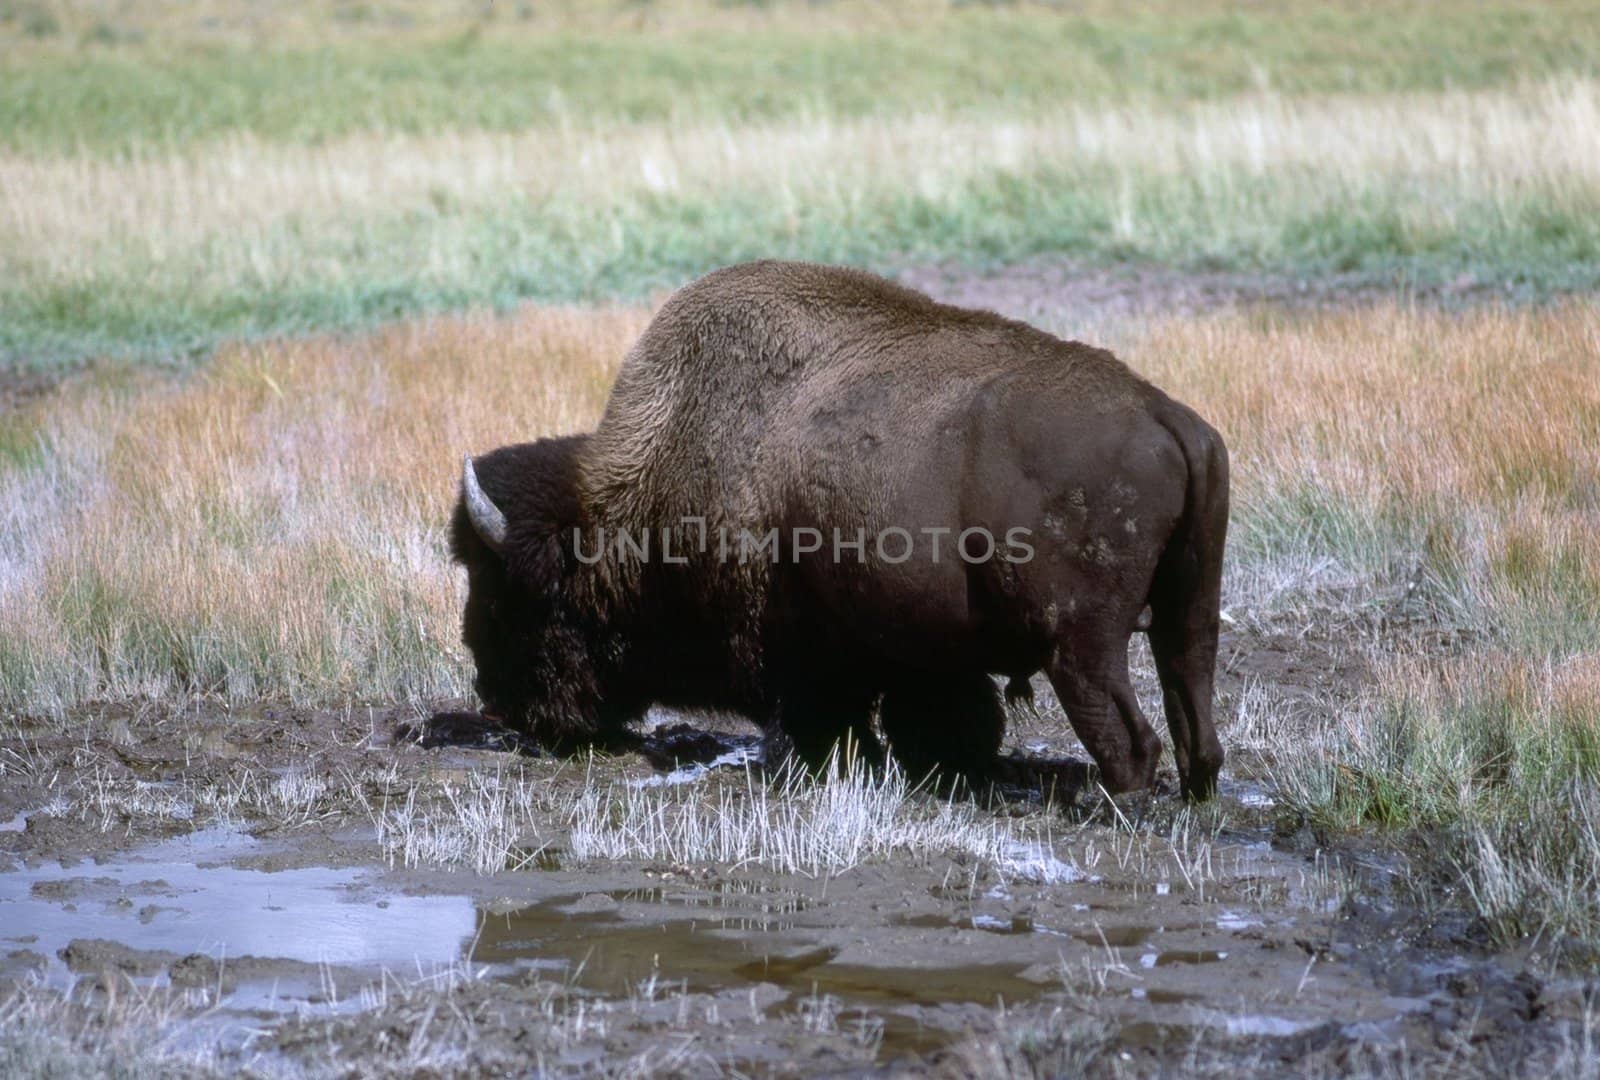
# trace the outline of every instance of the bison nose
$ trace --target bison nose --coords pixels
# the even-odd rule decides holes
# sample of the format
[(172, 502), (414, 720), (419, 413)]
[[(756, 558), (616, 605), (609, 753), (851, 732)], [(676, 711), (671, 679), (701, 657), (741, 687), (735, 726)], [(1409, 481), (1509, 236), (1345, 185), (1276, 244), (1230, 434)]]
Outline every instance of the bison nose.
[(481, 677), (475, 679), (473, 685), (474, 692), (480, 703), (479, 715), (490, 721), (503, 724), (508, 713), (501, 703), (485, 691), (484, 681)]

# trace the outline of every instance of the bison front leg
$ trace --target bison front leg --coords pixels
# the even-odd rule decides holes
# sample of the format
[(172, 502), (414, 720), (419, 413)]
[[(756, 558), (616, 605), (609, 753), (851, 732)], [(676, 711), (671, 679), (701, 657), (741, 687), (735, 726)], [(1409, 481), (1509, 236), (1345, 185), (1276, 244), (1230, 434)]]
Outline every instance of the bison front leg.
[(1059, 645), (1047, 673), (1075, 732), (1094, 760), (1107, 790), (1114, 794), (1143, 790), (1153, 785), (1161, 750), (1161, 738), (1142, 714), (1128, 673), (1128, 639), (1118, 641), (1074, 640)]
[(867, 687), (815, 677), (809, 680), (798, 678), (788, 680), (780, 697), (775, 722), (776, 732), (769, 730), (765, 756), (770, 764), (777, 764), (776, 758), (793, 757), (812, 772), (821, 772), (837, 749), (842, 762), (848, 754), (873, 769), (882, 764), (882, 749), (870, 723), (874, 692)]
[(937, 772), (948, 780), (960, 777), (970, 784), (979, 783), (990, 768), (1001, 746), (1005, 729), (1005, 712), (992, 679), (981, 671), (958, 674), (909, 673), (886, 690), (880, 710), (880, 723), (894, 754), (913, 782), (918, 782)]

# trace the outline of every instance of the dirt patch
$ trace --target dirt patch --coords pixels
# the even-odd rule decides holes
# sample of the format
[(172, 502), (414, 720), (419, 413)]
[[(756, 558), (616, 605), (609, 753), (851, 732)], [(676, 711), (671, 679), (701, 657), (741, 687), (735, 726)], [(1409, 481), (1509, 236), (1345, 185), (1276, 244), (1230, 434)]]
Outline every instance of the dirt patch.
[(1064, 331), (1078, 325), (1100, 328), (1143, 321), (1153, 317), (1190, 316), (1228, 308), (1310, 311), (1339, 309), (1389, 302), (1429, 305), (1452, 309), (1492, 303), (1532, 303), (1539, 297), (1515, 283), (1490, 281), (1466, 273), (1447, 283), (1420, 283), (1356, 273), (1286, 274), (1278, 272), (1206, 271), (1134, 263), (1106, 266), (1058, 257), (1042, 257), (1002, 268), (981, 271), (950, 263), (901, 268), (894, 277), (947, 303), (990, 310)]
[(100, 939), (75, 939), (62, 949), (59, 955), (69, 971), (75, 974), (97, 973), (150, 976), (163, 972), (177, 957), (168, 953), (134, 948), (120, 942)]

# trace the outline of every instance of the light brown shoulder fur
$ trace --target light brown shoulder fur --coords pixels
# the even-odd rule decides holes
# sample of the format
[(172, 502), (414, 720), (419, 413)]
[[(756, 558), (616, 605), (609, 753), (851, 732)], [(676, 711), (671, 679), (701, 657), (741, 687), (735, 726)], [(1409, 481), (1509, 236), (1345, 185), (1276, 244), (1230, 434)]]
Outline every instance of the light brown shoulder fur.
[(627, 356), (581, 467), (582, 500), (597, 522), (633, 528), (672, 523), (680, 516), (705, 516), (715, 525), (756, 526), (770, 509), (759, 504), (784, 489), (782, 483), (754, 482), (758, 468), (785, 468), (762, 454), (784, 427), (801, 420), (802, 405), (874, 380), (894, 380), (907, 403), (931, 417), (959, 402), (986, 379), (1008, 374), (1039, 381), (1041, 392), (1061, 391), (1101, 398), (1107, 406), (1144, 400), (1150, 388), (1107, 352), (1055, 337), (994, 313), (950, 306), (865, 271), (806, 263), (761, 261), (719, 269), (683, 287), (670, 297)]

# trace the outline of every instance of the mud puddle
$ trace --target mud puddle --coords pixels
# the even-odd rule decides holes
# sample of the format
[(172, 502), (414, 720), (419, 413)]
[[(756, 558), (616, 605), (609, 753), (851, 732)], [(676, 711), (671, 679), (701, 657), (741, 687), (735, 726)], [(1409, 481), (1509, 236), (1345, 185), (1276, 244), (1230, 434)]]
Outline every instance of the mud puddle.
[[(930, 911), (905, 886), (915, 872), (888, 867), (859, 870), (827, 891), (733, 879), (693, 886), (632, 888), (554, 897), (522, 908), (483, 912), (470, 958), (506, 974), (533, 969), (598, 994), (617, 997), (661, 992), (712, 995), (756, 989), (777, 1002), (780, 1015), (804, 1012), (827, 999), (840, 1016), (875, 1030), (880, 1060), (926, 1051), (961, 1037), (999, 1009), (1064, 1007), (1091, 1010), (1134, 1035), (1156, 1027), (1170, 1034), (1299, 1032), (1321, 1023), (1389, 1025), (1406, 1010), (1382, 999), (1358, 972), (1326, 966), (1310, 977), (1306, 947), (1325, 917), (1318, 903), (1289, 912), (1243, 911), (1169, 892), (1130, 899), (1125, 881), (1106, 879), (1029, 885), (1013, 882), (966, 894), (941, 883), (919, 891), (941, 903)], [(1228, 861), (1252, 871), (1248, 881), (1290, 876), (1290, 862), (1252, 847)]]
[(648, 883), (649, 870), (535, 870), (494, 878), (497, 896), (473, 895), (469, 880), (362, 867), (295, 866), (294, 851), (227, 829), (212, 829), (134, 849), (115, 858), (66, 866), (47, 862), (0, 875), (0, 948), (32, 959), (45, 982), (63, 990), (113, 974), (147, 986), (183, 987), (211, 1009), (204, 1026), (207, 1039), (241, 1038), (262, 1014), (333, 1015), (358, 1011), (376, 1000), (371, 988), (386, 978), (423, 980), (448, 971), (514, 988), (542, 980), (597, 1001), (649, 1002), (665, 994), (756, 1000), (799, 1025), (856, 1025), (881, 1059), (929, 1051), (985, 1024), (996, 1010), (1090, 999), (1134, 1034), (1153, 1023), (1171, 1030), (1216, 1025), (1219, 1007), (1229, 1018), (1289, 1030), (1339, 999), (1351, 1021), (1382, 1019), (1343, 978), (1322, 979), (1290, 1015), (1261, 1014), (1216, 992), (1219, 985), (1286, 988), (1303, 974), (1290, 929), (1225, 909), (1220, 917), (1186, 896), (1145, 894), (1133, 902), (1114, 880), (999, 884), (961, 899), (945, 885), (907, 886), (929, 871), (891, 866), (864, 868), (831, 883), (735, 876), (672, 884)]
[[(855, 1003), (898, 1002), (932, 1005), (1027, 1000), (1038, 996), (1046, 987), (1019, 977), (1026, 964), (901, 968), (839, 963), (840, 945), (821, 943), (825, 933), (809, 934), (792, 922), (745, 915), (673, 918), (653, 925), (632, 924), (621, 911), (572, 911), (572, 897), (504, 913), (483, 912), (470, 954), (473, 962), (561, 969), (570, 980), (599, 992), (614, 995), (633, 993), (652, 983), (669, 982), (691, 992), (712, 992), (757, 982), (805, 992), (837, 994)], [(744, 935), (752, 930), (766, 935), (758, 940)]]
[(557, 898), (511, 911), (482, 911), (469, 958), (506, 978), (530, 969), (606, 997), (648, 999), (662, 993), (730, 996), (730, 992), (747, 992), (771, 1003), (778, 1016), (814, 1025), (823, 1011), (829, 1024), (868, 1033), (881, 1058), (932, 1051), (960, 1036), (974, 1021), (974, 1010), (1034, 1001), (1052, 992), (1052, 985), (1026, 977), (1028, 962), (901, 967), (849, 961), (850, 947), (839, 939), (833, 918), (821, 919), (808, 928), (798, 918), (814, 905), (809, 898), (747, 882), (723, 882), (697, 893), (650, 888)]
[[(208, 829), (133, 850), (114, 859), (63, 866), (53, 861), (0, 874), (0, 949), (50, 987), (76, 993), (107, 979), (127, 979), (137, 986), (187, 989), (196, 1004), (210, 1006), (184, 1041), (237, 1045), (252, 1037), (262, 1014), (345, 1015), (377, 1002), (372, 987), (387, 978), (419, 980), (450, 970), (513, 984), (529, 973), (599, 999), (649, 1000), (662, 993), (709, 994), (752, 988), (780, 1014), (815, 1025), (817, 1009), (827, 1009), (829, 1024), (856, 1023), (888, 1054), (923, 1051), (957, 1036), (970, 1016), (949, 1006), (989, 1006), (1035, 999), (1048, 987), (1020, 977), (1028, 963), (895, 967), (848, 961), (836, 912), (805, 926), (801, 918), (820, 905), (812, 896), (739, 878), (690, 887), (635, 886), (594, 893), (562, 893), (520, 906), (460, 893), (427, 893), (418, 879), (375, 868), (294, 867), (265, 871), (250, 864), (291, 861), (272, 846), (230, 829)], [(521, 884), (539, 884), (536, 872)]]

